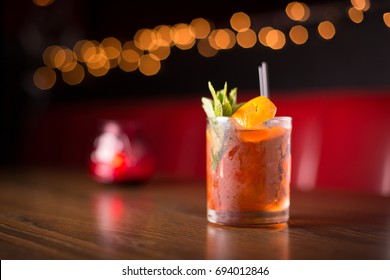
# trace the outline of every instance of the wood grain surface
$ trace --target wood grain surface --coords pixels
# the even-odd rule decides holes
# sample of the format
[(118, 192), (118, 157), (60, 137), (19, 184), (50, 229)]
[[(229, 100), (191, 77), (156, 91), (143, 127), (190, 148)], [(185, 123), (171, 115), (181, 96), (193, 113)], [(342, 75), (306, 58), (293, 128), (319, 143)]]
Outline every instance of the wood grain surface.
[(7, 259), (189, 259), (390, 259), (390, 198), (361, 193), (317, 190), (307, 192), (291, 191), (291, 217), (288, 224), (276, 227), (242, 228), (213, 225), (206, 221), (206, 195), (204, 182), (173, 181), (160, 179), (137, 185), (105, 185), (94, 182), (86, 172), (67, 170), (5, 170), (0, 173), (0, 259)]

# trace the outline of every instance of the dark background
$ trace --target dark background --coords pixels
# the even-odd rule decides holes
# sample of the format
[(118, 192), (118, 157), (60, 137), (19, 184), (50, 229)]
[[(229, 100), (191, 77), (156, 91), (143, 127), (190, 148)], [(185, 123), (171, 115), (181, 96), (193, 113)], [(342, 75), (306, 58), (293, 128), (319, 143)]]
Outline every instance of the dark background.
[[(129, 102), (157, 97), (172, 98), (200, 97), (208, 93), (207, 82), (211, 80), (218, 89), (225, 81), (241, 90), (259, 90), (257, 67), (262, 61), (268, 62), (271, 94), (296, 94), (310, 89), (343, 88), (388, 88), (390, 84), (390, 29), (383, 22), (383, 12), (390, 12), (390, 0), (372, 0), (370, 9), (365, 14), (363, 22), (359, 24), (353, 23), (346, 15), (346, 11), (351, 5), (350, 0), (330, 1), (310, 0), (305, 2), (311, 9), (311, 19), (303, 24), (309, 31), (309, 39), (305, 45), (296, 45), (287, 38), (286, 46), (280, 50), (273, 50), (258, 43), (252, 49), (243, 49), (237, 45), (232, 49), (219, 52), (215, 57), (205, 58), (198, 53), (195, 47), (185, 51), (173, 47), (169, 59), (162, 61), (161, 71), (156, 76), (146, 77), (138, 71), (127, 73), (117, 68), (113, 69), (105, 76), (97, 78), (87, 74), (84, 81), (75, 87), (59, 82), (50, 90), (42, 91), (33, 86), (32, 75), (36, 68), (43, 66), (42, 53), (48, 45), (64, 45), (71, 48), (78, 40), (87, 39), (100, 41), (106, 37), (114, 36), (123, 42), (132, 39), (136, 31), (142, 28), (152, 28), (161, 24), (190, 23), (193, 18), (202, 17), (211, 20), (217, 28), (227, 28), (232, 14), (239, 11), (247, 13), (252, 18), (252, 27), (257, 33), (262, 26), (270, 25), (287, 33), (293, 25), (298, 24), (285, 16), (284, 9), (289, 1), (230, 0), (220, 1), (184, 1), (180, 4), (175, 1), (135, 1), (113, 0), (109, 1), (75, 0), (57, 0), (48, 7), (38, 7), (30, 0), (18, 1), (6, 0), (1, 2), (1, 32), (2, 42), (1, 57), (3, 70), (1, 76), (2, 88), (0, 98), (0, 145), (2, 152), (0, 163), (6, 165), (19, 163), (18, 148), (24, 140), (21, 135), (29, 118), (56, 104), (63, 103), (84, 103), (87, 110), (88, 103), (100, 100), (115, 100)], [(327, 42), (316, 33), (318, 22), (329, 19), (336, 25), (336, 36)]]

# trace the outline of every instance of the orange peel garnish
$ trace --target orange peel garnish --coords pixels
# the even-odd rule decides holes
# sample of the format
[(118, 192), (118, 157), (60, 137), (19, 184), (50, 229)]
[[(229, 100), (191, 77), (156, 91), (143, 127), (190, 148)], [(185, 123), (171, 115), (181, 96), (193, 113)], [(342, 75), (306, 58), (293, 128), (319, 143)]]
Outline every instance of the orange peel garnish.
[(244, 129), (251, 129), (261, 127), (263, 122), (270, 119), (274, 117), (277, 109), (270, 99), (264, 96), (259, 96), (250, 100), (241, 106), (232, 116)]

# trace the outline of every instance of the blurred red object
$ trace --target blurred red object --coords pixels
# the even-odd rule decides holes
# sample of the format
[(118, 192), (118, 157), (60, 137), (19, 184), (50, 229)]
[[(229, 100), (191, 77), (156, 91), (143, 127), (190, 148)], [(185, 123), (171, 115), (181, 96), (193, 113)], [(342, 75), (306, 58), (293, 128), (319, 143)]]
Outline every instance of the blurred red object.
[(103, 123), (101, 133), (95, 138), (94, 145), (90, 158), (90, 172), (92, 176), (96, 181), (104, 183), (113, 183), (142, 182), (148, 180), (155, 173), (155, 159), (141, 132), (139, 127), (135, 122), (129, 121), (122, 121), (108, 120)]

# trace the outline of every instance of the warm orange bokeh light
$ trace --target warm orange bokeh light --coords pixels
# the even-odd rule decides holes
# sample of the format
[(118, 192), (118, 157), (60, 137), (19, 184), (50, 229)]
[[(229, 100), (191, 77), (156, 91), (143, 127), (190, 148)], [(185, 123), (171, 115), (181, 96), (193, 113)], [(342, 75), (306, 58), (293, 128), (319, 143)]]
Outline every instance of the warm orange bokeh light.
[(144, 50), (150, 50), (157, 47), (156, 43), (157, 41), (156, 33), (152, 30), (144, 28), (137, 31), (134, 37), (134, 40), (135, 44), (139, 49)]
[(83, 40), (76, 43), (73, 49), (76, 54), (78, 61), (83, 62), (87, 62), (93, 58), (99, 51), (99, 46), (100, 44), (96, 41)]
[(119, 65), (118, 65), (120, 69), (126, 72), (130, 72), (134, 71), (138, 69), (138, 61), (136, 62), (129, 62), (123, 59), (121, 61), (120, 59)]
[(306, 43), (306, 42), (308, 39), (308, 32), (306, 28), (300, 25), (296, 25), (291, 28), (289, 34), (290, 38), (295, 44), (300, 45)]
[(234, 30), (238, 32), (242, 32), (247, 30), (249, 29), (251, 25), (251, 21), (249, 16), (246, 13), (242, 12), (238, 12), (234, 14), (231, 16), (230, 21), (231, 26)]
[(361, 23), (363, 20), (364, 16), (362, 11), (357, 9), (353, 7), (352, 6), (349, 10), (348, 8), (348, 15), (351, 20), (352, 21), (356, 23)]
[(275, 29), (270, 31), (269, 31), (266, 37), (266, 41), (268, 46), (273, 49), (278, 50), (283, 48), (286, 42), (285, 36), (284, 33), (279, 30)]
[(190, 25), (182, 23), (178, 23), (180, 24), (176, 24), (173, 28), (173, 41), (177, 47), (183, 50), (187, 50), (191, 48), (195, 43), (195, 34), (193, 29)]
[(109, 37), (104, 39), (103, 40), (101, 43), (101, 48), (102, 46), (104, 50), (108, 59), (115, 59), (119, 57), (121, 52), (122, 48), (121, 42), (117, 39), (113, 37)]
[(206, 38), (198, 41), (197, 47), (198, 51), (202, 56), (207, 57), (211, 57), (215, 56), (218, 52), (219, 51), (212, 47), (211, 46), (209, 40)]
[(137, 65), (140, 58), (143, 54), (143, 51), (141, 50), (136, 46), (134, 41), (127, 41), (123, 46), (121, 54), (121, 58), (127, 62), (132, 63), (137, 63)]
[(220, 49), (230, 49), (234, 46), (236, 42), (235, 38), (235, 34), (229, 29), (217, 29), (214, 38), (215, 43), (219, 50)]
[(103, 76), (109, 71), (110, 67), (110, 62), (105, 53), (103, 48), (99, 48), (97, 53), (86, 62), (86, 66), (88, 67), (88, 72), (94, 76), (98, 77)]
[(62, 78), (64, 81), (66, 83), (70, 85), (76, 85), (81, 83), (85, 76), (85, 72), (83, 67), (79, 64), (77, 63), (74, 68), (70, 71), (66, 72), (62, 72)]
[(386, 25), (386, 26), (390, 28), (390, 12), (387, 12), (383, 14), (383, 20)]
[(267, 35), (270, 31), (275, 30), (271, 27), (268, 26), (266, 27), (261, 28), (258, 34), (258, 38), (261, 44), (265, 46), (268, 46), (266, 39)]
[(57, 68), (63, 72), (67, 72), (73, 70), (77, 63), (77, 58), (75, 53), (71, 50), (67, 48), (62, 48), (64, 49), (60, 52), (59, 53), (61, 58), (60, 59), (62, 63), (58, 65), (57, 64)]
[(56, 45), (52, 45), (52, 46), (47, 47), (44, 51), (42, 55), (43, 61), (46, 66), (52, 68), (56, 68), (55, 57), (57, 54), (58, 53), (62, 51), (62, 49), (61, 47)]
[(358, 10), (363, 11), (367, 11), (370, 7), (371, 3), (370, 5), (370, 0), (352, 0), (350, 1), (353, 7)]
[(170, 47), (165, 47), (161, 46), (155, 50), (151, 50), (149, 53), (154, 55), (159, 60), (164, 60), (168, 58), (171, 52), (171, 51)]
[(304, 3), (300, 2), (290, 2), (286, 7), (285, 11), (288, 17), (295, 21), (305, 21), (309, 18), (310, 14), (310, 10), (308, 6)]
[(247, 29), (246, 31), (238, 32), (236, 36), (238, 45), (239, 45), (244, 48), (249, 48), (253, 47), (256, 43), (257, 41), (257, 37), (255, 32), (251, 29)]
[(320, 23), (318, 27), (318, 31), (321, 37), (327, 40), (332, 39), (335, 35), (336, 31), (334, 25), (329, 21), (324, 21)]
[(172, 45), (173, 45), (173, 32), (171, 27), (167, 25), (160, 25), (156, 27), (155, 27), (153, 31), (155, 34), (155, 39), (156, 37), (155, 44), (159, 47), (168, 47)]
[(56, 81), (56, 74), (54, 70), (48, 67), (40, 67), (35, 71), (33, 75), (33, 79), (34, 85), (38, 88), (42, 90), (46, 90), (51, 89), (54, 85)]
[(154, 75), (158, 73), (161, 67), (160, 61), (150, 54), (145, 54), (140, 58), (139, 65), (139, 71), (146, 76), (150, 76)]
[(206, 19), (202, 18), (197, 18), (193, 20), (192, 20), (190, 24), (194, 32), (196, 40), (197, 39), (203, 39), (207, 37), (210, 34), (211, 28), (210, 24)]
[(54, 1), (55, 0), (33, 0), (33, 3), (37, 5), (38, 6), (46, 7), (47, 6), (51, 5)]

